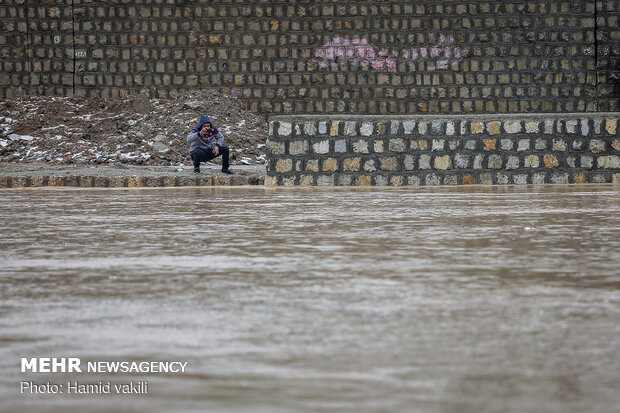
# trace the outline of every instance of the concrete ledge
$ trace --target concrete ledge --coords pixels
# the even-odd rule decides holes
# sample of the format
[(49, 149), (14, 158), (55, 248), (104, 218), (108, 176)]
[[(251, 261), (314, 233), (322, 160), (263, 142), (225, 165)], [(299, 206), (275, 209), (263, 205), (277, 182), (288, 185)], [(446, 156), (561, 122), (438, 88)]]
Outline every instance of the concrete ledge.
[(389, 121), (401, 121), (410, 120), (424, 122), (424, 121), (443, 120), (466, 121), (481, 122), (511, 120), (521, 119), (522, 120), (536, 120), (559, 119), (564, 120), (587, 119), (597, 119), (618, 118), (620, 112), (571, 112), (569, 113), (512, 113), (480, 114), (423, 114), (401, 115), (339, 115), (335, 114), (313, 115), (280, 115), (270, 118), (270, 121), (295, 122), (313, 122), (338, 121), (384, 122)]
[(209, 176), (134, 176), (117, 176), (107, 177), (83, 175), (60, 176), (32, 174), (34, 175), (6, 175), (0, 176), (0, 188), (52, 187), (106, 188), (167, 187), (206, 186), (231, 186), (264, 185), (264, 175), (229, 175), (215, 177)]

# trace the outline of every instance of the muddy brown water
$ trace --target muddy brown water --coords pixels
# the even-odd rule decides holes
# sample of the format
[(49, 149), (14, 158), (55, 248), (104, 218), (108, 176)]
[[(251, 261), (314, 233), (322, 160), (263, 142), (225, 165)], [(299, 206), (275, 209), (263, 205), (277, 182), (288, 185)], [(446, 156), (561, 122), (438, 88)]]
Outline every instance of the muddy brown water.
[[(118, 190), (10, 190), (0, 191), (0, 410), (14, 412), (150, 411), (183, 412), (214, 411), (257, 412), (313, 411), (344, 412), (374, 411), (459, 412), (614, 412), (620, 407), (620, 189), (616, 186), (542, 186), (400, 190), (217, 188)], [(21, 373), (20, 358), (45, 357), (77, 357), (85, 361), (187, 361), (185, 374)], [(148, 394), (116, 395), (21, 394), (21, 382), (49, 383), (148, 381)]]

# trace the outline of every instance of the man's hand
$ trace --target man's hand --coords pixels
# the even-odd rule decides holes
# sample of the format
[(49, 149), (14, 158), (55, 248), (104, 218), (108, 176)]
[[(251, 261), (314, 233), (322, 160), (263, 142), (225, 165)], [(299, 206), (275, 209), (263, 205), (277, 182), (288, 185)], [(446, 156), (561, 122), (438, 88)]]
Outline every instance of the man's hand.
[(200, 132), (201, 135), (206, 135), (208, 132), (208, 128), (207, 126), (203, 126), (203, 127)]
[(212, 151), (215, 156), (219, 155), (219, 147), (216, 145), (214, 145)]

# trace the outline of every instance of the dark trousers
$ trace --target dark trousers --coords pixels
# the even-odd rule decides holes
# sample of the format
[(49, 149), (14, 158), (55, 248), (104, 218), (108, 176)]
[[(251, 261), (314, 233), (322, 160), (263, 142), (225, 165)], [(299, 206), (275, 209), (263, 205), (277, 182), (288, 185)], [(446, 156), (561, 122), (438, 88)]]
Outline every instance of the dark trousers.
[(194, 151), (190, 154), (192, 159), (194, 168), (199, 168), (200, 162), (206, 162), (211, 160), (218, 156), (222, 155), (222, 170), (227, 170), (229, 167), (229, 146), (219, 146), (219, 153), (217, 156), (210, 150), (199, 148)]

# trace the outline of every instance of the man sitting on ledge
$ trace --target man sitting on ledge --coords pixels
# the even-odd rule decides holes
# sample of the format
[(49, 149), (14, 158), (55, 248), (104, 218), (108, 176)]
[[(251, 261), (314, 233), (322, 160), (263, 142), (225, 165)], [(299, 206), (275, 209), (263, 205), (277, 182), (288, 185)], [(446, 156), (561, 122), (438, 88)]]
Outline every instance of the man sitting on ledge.
[(224, 138), (220, 131), (211, 121), (210, 117), (206, 115), (202, 115), (199, 122), (191, 131), (187, 138), (187, 142), (190, 143), (190, 155), (192, 159), (195, 173), (200, 173), (200, 162), (206, 162), (211, 160), (222, 154), (222, 172), (228, 174), (235, 174), (229, 168), (229, 146), (222, 146)]

